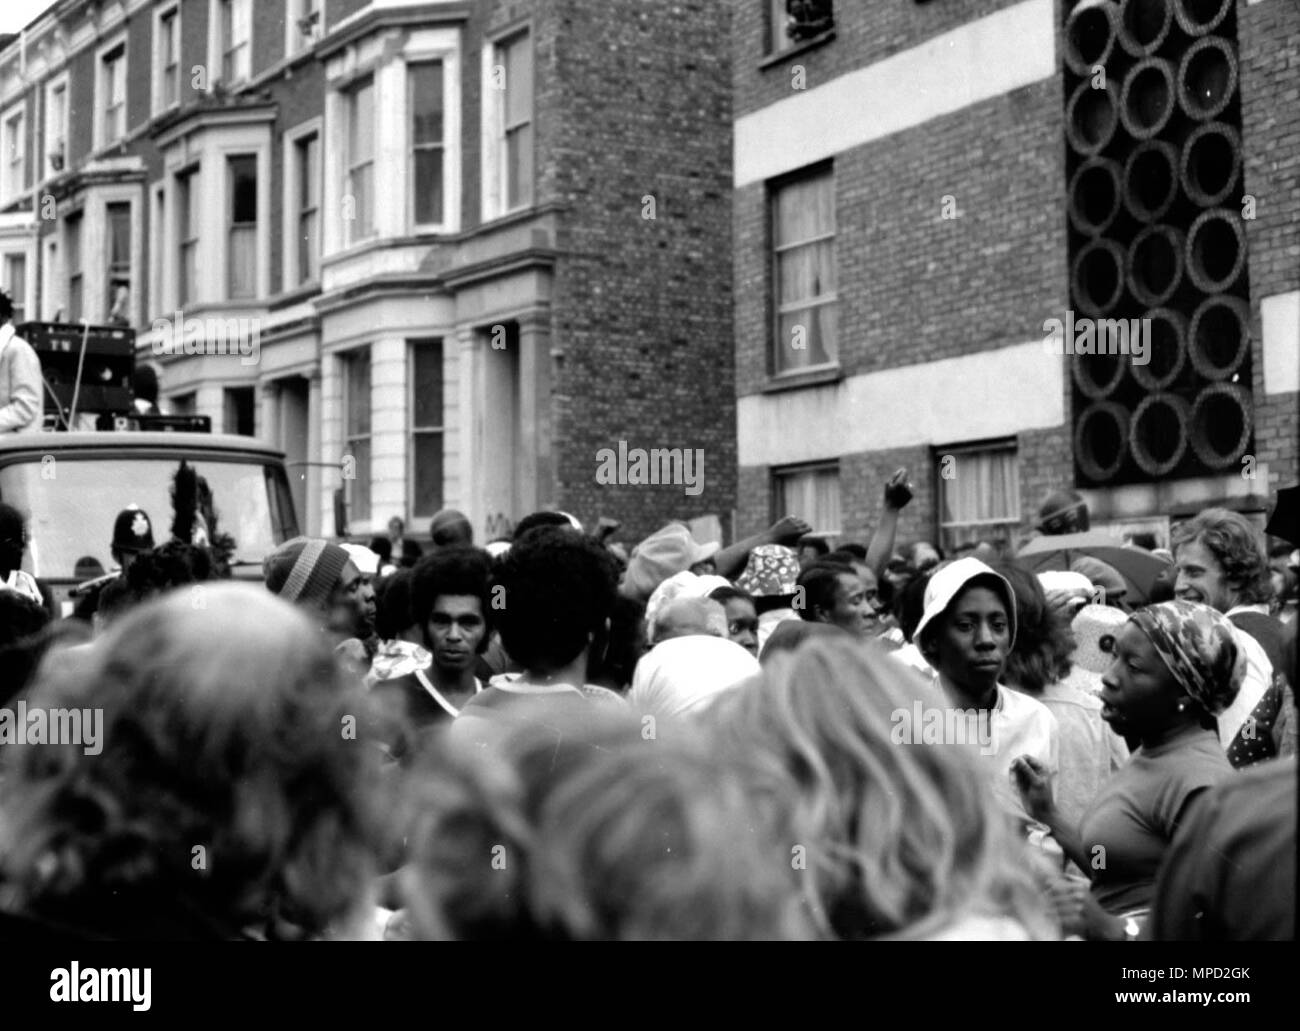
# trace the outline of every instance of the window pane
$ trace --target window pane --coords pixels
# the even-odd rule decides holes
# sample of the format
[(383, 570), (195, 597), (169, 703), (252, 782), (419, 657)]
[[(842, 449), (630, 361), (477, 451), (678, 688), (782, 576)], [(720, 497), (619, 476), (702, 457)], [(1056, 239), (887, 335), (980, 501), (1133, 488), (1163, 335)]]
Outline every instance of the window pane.
[(442, 427), (443, 423), (443, 350), (441, 341), (432, 341), (418, 344), (412, 348), (413, 409), (412, 416), (412, 426), (418, 428)]
[(349, 520), (369, 520), (371, 511), (370, 488), (371, 446), (369, 438), (361, 438), (349, 442), (347, 453), (355, 460), (355, 479), (345, 480)]
[(779, 246), (797, 243), (834, 231), (834, 211), (833, 176), (828, 172), (785, 184), (776, 191), (774, 199), (774, 244)]
[(69, 272), (81, 272), (81, 215), (69, 217), (66, 222), (67, 240), (66, 245), (67, 265)]
[(532, 119), (533, 64), (530, 38), (525, 34), (504, 47), (505, 85), (505, 125), (510, 126)]
[(778, 321), (778, 337), (776, 341), (776, 368), (778, 372), (829, 363), (837, 357), (836, 337), (837, 327), (836, 305), (832, 303), (815, 307), (797, 310), (781, 315)]
[(778, 303), (782, 305), (792, 302), (815, 299), (836, 292), (834, 243), (833, 239), (780, 252), (777, 257)]
[(298, 256), (299, 282), (307, 282), (318, 277), (318, 240), (317, 213), (313, 211), (301, 216), (299, 229)]
[(109, 225), (109, 259), (110, 267), (113, 272), (129, 270), (130, 262), (130, 203), (114, 203), (107, 205), (107, 214)]
[(1018, 474), (1015, 450), (1002, 448), (995, 450), (954, 453), (954, 476), (950, 479), (941, 477), (941, 523), (982, 523), (994, 520), (1018, 521)]
[(834, 467), (780, 474), (776, 478), (777, 516), (793, 515), (804, 519), (812, 525), (815, 531), (827, 533), (839, 533), (841, 525), (838, 469)]
[(318, 171), (319, 151), (319, 139), (315, 134), (304, 141), (299, 141), (299, 186), (300, 208), (315, 208), (318, 203), (319, 177)]
[(348, 357), (346, 367), (346, 435), (350, 437), (370, 434), (370, 369), (369, 352), (366, 350)]
[(257, 180), (256, 157), (249, 155), (228, 158), (229, 177), (231, 192), (231, 222), (238, 224), (257, 223)]
[(532, 203), (533, 162), (532, 127), (528, 125), (507, 133), (506, 142), (507, 158), (507, 206), (512, 208)]
[(348, 164), (357, 165), (371, 159), (373, 155), (374, 113), (373, 111), (374, 90), (373, 84), (369, 82), (353, 91), (350, 115)]
[(435, 224), (443, 222), (443, 184), (442, 180), (443, 152), (441, 148), (418, 150), (414, 156), (414, 172), (413, 176), (415, 209), (414, 216), (417, 224)]
[(412, 140), (414, 144), (443, 142), (443, 67), (441, 62), (424, 62), (410, 66), (409, 76), (412, 117)]
[(251, 386), (225, 389), (224, 406), (224, 432), (233, 434), (254, 436), (254, 419), (255, 389)]
[(414, 473), (413, 477), (414, 513), (423, 516), (431, 515), (443, 507), (443, 433), (416, 433), (413, 442)]
[(373, 166), (367, 165), (354, 170), (349, 177), (349, 186), (348, 191), (353, 200), (353, 217), (349, 223), (351, 227), (350, 235), (353, 240), (369, 236), (373, 230), (372, 181)]

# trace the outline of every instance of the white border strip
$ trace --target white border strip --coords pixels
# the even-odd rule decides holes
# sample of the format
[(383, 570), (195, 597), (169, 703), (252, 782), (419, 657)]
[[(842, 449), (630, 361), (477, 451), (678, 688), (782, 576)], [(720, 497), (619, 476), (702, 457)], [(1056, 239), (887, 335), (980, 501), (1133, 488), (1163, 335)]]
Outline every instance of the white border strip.
[[(1025, 0), (875, 63), (794, 95), (738, 119), (734, 127), (734, 181), (736, 188), (775, 176), (1057, 74), (1053, 0)], [(838, 39), (829, 46), (847, 45)]]
[(1047, 352), (1041, 341), (852, 376), (834, 385), (739, 397), (738, 402), (738, 459), (741, 466), (783, 465), (900, 447), (947, 444), (1060, 426), (1065, 423), (1064, 358)]
[(1265, 297), (1260, 301), (1263, 354), (1264, 391), (1267, 395), (1300, 391), (1300, 290)]

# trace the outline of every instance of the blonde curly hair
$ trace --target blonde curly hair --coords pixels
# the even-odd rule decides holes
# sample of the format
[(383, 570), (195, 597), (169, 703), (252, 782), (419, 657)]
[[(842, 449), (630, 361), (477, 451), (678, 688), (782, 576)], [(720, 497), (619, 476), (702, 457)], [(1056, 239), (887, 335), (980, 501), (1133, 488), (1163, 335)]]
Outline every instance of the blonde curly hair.
[(817, 639), (795, 651), (774, 657), (757, 683), (724, 696), (708, 715), (717, 737), (728, 745), (766, 752), (786, 767), (799, 787), (797, 822), (806, 832), (806, 894), (822, 932), (835, 938), (932, 937), (967, 919), (1012, 920), (1031, 938), (1056, 938), (1038, 886), (1026, 872), (1025, 846), (997, 807), (985, 774), (965, 752), (945, 745), (897, 743), (893, 728), (912, 719), (914, 699), (931, 709), (944, 709), (944, 700), (879, 647), (835, 639)]

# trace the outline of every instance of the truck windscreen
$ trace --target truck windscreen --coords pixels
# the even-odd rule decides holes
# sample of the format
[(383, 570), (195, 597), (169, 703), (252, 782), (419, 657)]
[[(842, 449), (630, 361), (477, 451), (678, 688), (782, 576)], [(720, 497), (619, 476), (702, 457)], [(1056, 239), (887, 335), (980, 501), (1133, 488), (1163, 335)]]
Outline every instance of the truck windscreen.
[[(59, 457), (54, 468), (44, 470), (39, 459), (0, 467), (0, 498), (28, 515), (28, 555), (25, 565), (36, 576), (54, 579), (72, 579), (80, 559), (83, 570), (97, 562), (106, 573), (117, 566), (109, 551), (114, 519), (120, 510), (135, 503), (150, 516), (156, 545), (169, 540), (173, 514), (170, 491), (179, 464), (176, 458), (96, 457), (84, 460)], [(236, 543), (232, 562), (258, 562), (276, 546), (272, 512), (272, 485), (267, 466), (253, 461), (189, 460), (211, 488), (218, 532), (231, 535)]]

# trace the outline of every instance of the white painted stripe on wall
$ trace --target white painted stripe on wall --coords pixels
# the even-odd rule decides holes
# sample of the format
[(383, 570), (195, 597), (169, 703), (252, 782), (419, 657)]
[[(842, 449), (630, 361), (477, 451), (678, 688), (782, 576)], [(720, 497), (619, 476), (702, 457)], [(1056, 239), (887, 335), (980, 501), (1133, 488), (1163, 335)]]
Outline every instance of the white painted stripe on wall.
[(806, 91), (796, 91), (788, 98), (737, 119), (734, 128), (734, 182), (737, 187), (770, 178), (1050, 76), (1057, 71), (1052, 0), (1026, 0)]
[(1261, 299), (1261, 306), (1265, 394), (1271, 394), (1300, 391), (1300, 291), (1293, 291)]
[(741, 397), (738, 402), (738, 454), (740, 466), (780, 465), (821, 460), (850, 454), (917, 445), (943, 445), (1062, 425), (1067, 417), (1064, 400), (1064, 358), (1046, 352), (1042, 342), (1038, 341), (970, 355), (857, 375), (830, 386)]

